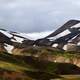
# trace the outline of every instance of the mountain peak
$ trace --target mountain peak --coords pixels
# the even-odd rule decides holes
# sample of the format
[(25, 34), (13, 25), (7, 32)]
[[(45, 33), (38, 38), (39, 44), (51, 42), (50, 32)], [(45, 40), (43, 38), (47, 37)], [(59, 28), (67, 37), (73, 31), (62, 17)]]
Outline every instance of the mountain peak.
[(11, 46), (10, 53), (12, 49), (15, 48), (21, 48), (19, 49), (25, 48), (29, 46), (46, 46), (55, 47), (60, 49), (64, 49), (62, 48), (67, 45), (69, 43), (77, 45), (80, 41), (80, 21), (78, 20), (70, 20), (68, 21), (64, 24), (58, 29), (49, 35), (43, 38), (35, 40), (29, 37), (26, 33), (22, 33), (10, 31), (8, 31), (4, 29), (0, 29), (0, 43), (1, 43), (6, 46), (4, 47), (8, 50), (7, 51), (10, 51), (7, 49), (9, 49)]
[[(31, 40), (30, 39), (29, 35), (28, 37), (26, 33), (24, 34), (25, 33), (20, 33), (4, 30), (6, 29), (0, 29), (0, 41), (1, 45), (3, 45), (6, 50), (10, 53), (11, 53), (11, 50), (15, 47), (17, 46), (15, 45), (20, 46), (26, 45), (22, 43), (26, 42), (24, 41), (33, 41)], [(28, 43), (29, 43), (30, 42), (28, 42)], [(21, 45), (19, 45), (19, 44), (20, 44)]]

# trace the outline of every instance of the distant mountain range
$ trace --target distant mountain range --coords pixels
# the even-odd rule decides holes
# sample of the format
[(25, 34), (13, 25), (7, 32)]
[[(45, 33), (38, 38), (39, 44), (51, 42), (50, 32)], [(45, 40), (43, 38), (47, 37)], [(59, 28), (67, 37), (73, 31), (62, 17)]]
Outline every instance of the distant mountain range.
[(73, 47), (72, 51), (74, 48), (75, 47), (79, 47), (80, 43), (80, 21), (78, 20), (71, 20), (67, 22), (62, 26), (58, 29), (52, 33), (43, 38), (35, 40), (27, 35), (26, 33), (20, 33), (9, 31), (2, 29), (0, 29), (0, 51), (4, 51), (4, 52), (6, 51), (10, 53), (12, 53), (12, 51), (14, 48), (18, 48), (20, 49), (25, 48), (29, 46), (34, 46), (32, 47), (39, 46), (44, 46), (48, 47), (47, 46), (51, 47), (55, 47), (59, 49), (66, 50), (68, 50), (68, 45), (70, 48), (70, 45), (72, 49)]

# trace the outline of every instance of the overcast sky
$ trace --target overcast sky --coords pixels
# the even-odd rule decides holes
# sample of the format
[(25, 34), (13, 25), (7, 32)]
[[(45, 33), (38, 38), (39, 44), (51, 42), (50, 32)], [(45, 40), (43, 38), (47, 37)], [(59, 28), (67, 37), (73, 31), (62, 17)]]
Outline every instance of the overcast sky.
[(0, 28), (2, 28), (14, 31), (27, 32), (25, 33), (32, 32), (38, 32), (54, 30), (61, 26), (62, 24), (71, 19), (78, 19), (79, 21), (80, 17), (80, 0), (0, 0)]

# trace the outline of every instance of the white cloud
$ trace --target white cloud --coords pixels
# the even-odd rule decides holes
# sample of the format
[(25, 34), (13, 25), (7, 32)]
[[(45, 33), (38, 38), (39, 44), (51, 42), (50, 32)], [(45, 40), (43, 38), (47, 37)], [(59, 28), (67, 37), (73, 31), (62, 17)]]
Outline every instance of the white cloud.
[(80, 4), (79, 6), (80, 0), (0, 0), (0, 24), (2, 27), (3, 29), (3, 26), (8, 29), (11, 30), (26, 32), (37, 32), (42, 31), (51, 30), (55, 28), (57, 29), (58, 26), (63, 24), (66, 21), (70, 19), (79, 19), (80, 17), (79, 18), (80, 14)]

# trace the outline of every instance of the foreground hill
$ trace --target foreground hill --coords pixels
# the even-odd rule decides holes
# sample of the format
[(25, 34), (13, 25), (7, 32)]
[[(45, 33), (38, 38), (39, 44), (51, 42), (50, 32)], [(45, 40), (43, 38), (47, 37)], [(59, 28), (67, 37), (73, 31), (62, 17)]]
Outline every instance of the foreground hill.
[[(6, 78), (3, 80), (14, 80), (19, 79), (24, 80), (22, 79), (27, 80), (34, 80), (32, 79), (39, 80), (48, 80), (56, 78), (66, 79), (65, 78), (60, 76), (63, 75), (70, 75), (74, 74), (75, 75), (79, 75), (80, 73), (80, 68), (77, 66), (73, 64), (75, 63), (68, 62), (64, 62), (66, 61), (62, 60), (63, 58), (67, 60), (68, 59), (73, 60), (71, 59), (75, 60), (73, 59), (79, 59), (79, 53), (74, 54), (76, 53), (74, 52), (68, 52), (60, 51), (55, 49), (53, 50), (52, 48), (48, 47), (47, 48), (43, 47), (44, 48), (40, 47), (36, 48), (31, 47), (29, 48), (28, 48), (26, 52), (20, 53), (16, 54), (18, 53), (13, 54), (5, 53), (0, 53), (0, 78)], [(60, 57), (64, 57), (60, 59), (62, 61), (58, 62), (60, 61), (57, 61)], [(56, 61), (54, 60), (56, 57)], [(31, 55), (26, 55), (29, 54)]]
[(20, 50), (16, 48), (16, 49), (13, 50), (13, 55), (18, 55), (27, 56), (31, 56), (39, 58), (39, 60), (41, 60), (55, 62), (69, 63), (74, 64), (80, 67), (80, 52), (76, 51), (77, 52), (73, 51), (64, 51), (56, 48), (48, 47), (35, 47), (29, 46), (31, 47), (20, 49)]

